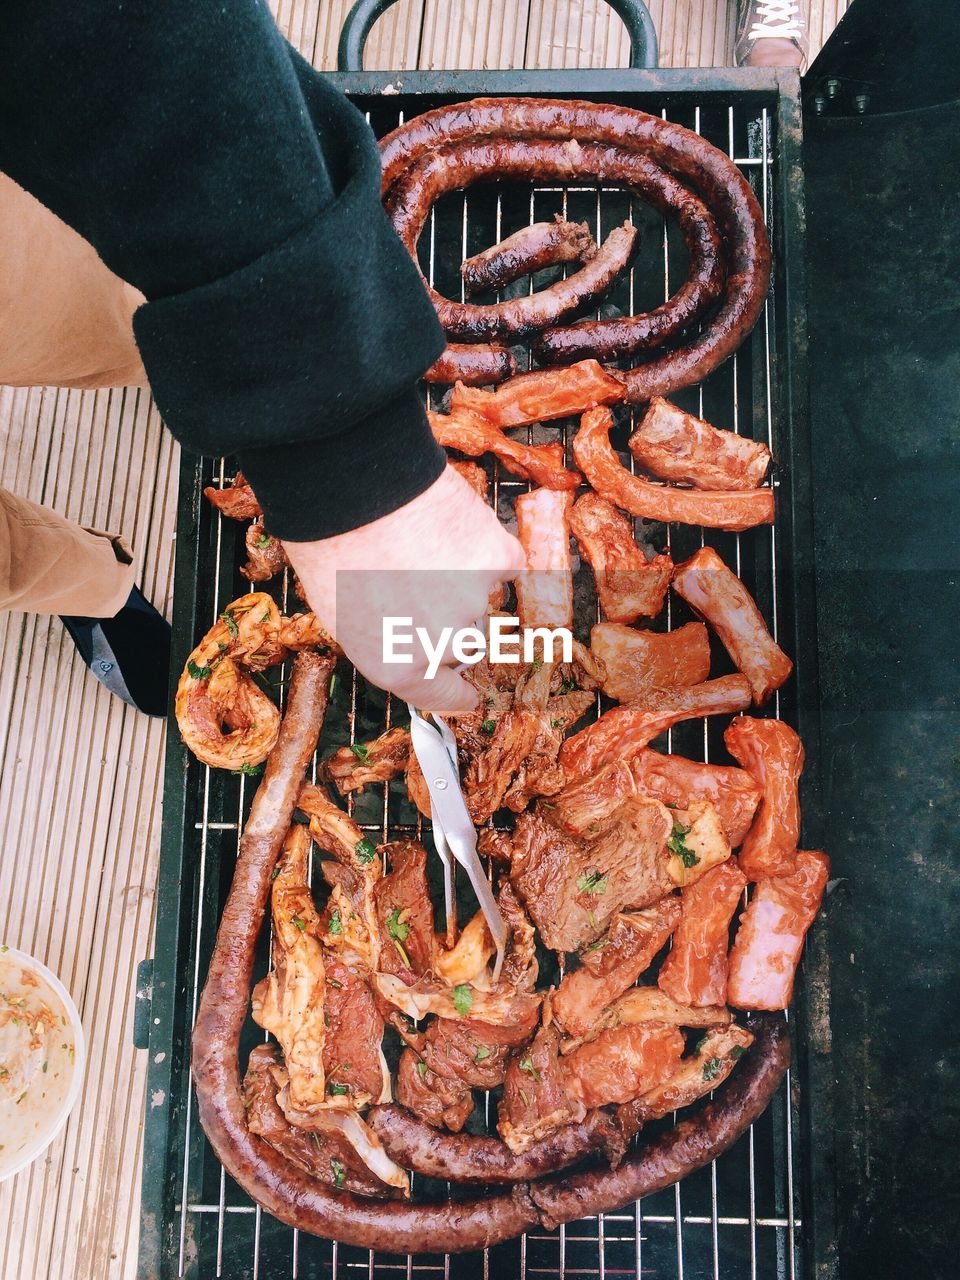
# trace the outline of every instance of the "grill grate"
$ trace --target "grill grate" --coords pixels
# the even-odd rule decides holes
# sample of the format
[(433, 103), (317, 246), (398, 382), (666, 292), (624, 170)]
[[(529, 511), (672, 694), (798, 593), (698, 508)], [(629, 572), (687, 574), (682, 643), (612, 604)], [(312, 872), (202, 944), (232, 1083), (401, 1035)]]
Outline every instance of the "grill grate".
[[(175, 1220), (163, 1274), (257, 1280), (361, 1276), (528, 1277), (648, 1276), (724, 1280), (792, 1280), (801, 1270), (795, 1107), (789, 1075), (768, 1112), (722, 1160), (631, 1208), (461, 1257), (398, 1257), (335, 1244), (296, 1232), (265, 1215), (227, 1178), (204, 1141), (184, 1066), (170, 1162)], [(656, 305), (682, 280), (686, 255), (661, 218), (617, 187), (511, 185), (446, 196), (432, 213), (421, 244), (424, 272), (444, 292), (454, 292), (460, 259), (529, 222), (562, 214), (589, 222), (598, 241), (627, 216), (641, 226), (642, 246), (628, 280), (619, 282), (611, 300), (625, 310)], [(211, 771), (193, 762), (188, 769), (183, 839), (186, 859), (197, 857), (189, 933), (191, 948), (181, 1005), (187, 1030), (192, 1021), (254, 782)], [(761, 436), (777, 455), (783, 410), (778, 401), (774, 289), (759, 325), (740, 351), (702, 385), (673, 396), (678, 403), (720, 426)], [(686, 94), (661, 114), (702, 133), (732, 156), (759, 195), (777, 256), (778, 218), (774, 206), (778, 116), (766, 106), (710, 100), (698, 105)], [(773, 631), (786, 633), (777, 535), (772, 527), (739, 534), (637, 523), (638, 536), (682, 559), (708, 539), (750, 588)], [(193, 631), (199, 636), (245, 586), (235, 569), (244, 556), (241, 530), (202, 503)], [(396, 712), (390, 701), (341, 664), (319, 753), (383, 732)], [(405, 797), (401, 779), (350, 799), (348, 807), (361, 828), (381, 840), (421, 833), (421, 819)], [(722, 756), (722, 724), (699, 721), (678, 726), (668, 734), (667, 748), (702, 760)], [(529, 487), (484, 458), (495, 508), (506, 518), (512, 494)], [(569, 463), (574, 422), (527, 429), (529, 441), (562, 439)], [(191, 482), (224, 484), (231, 472), (222, 459), (185, 472)], [(398, 122), (397, 101), (371, 100), (372, 125), (381, 133)], [(677, 627), (689, 618), (682, 601), (671, 599), (657, 626)], [(590, 576), (588, 570), (577, 578), (578, 619), (597, 617), (595, 599), (579, 607)], [(789, 685), (770, 710), (790, 720), (796, 711)], [(286, 580), (276, 594), (282, 608), (297, 608)], [(713, 675), (732, 669), (721, 649), (714, 653)], [(268, 965), (268, 945), (261, 940), (260, 972)], [(785, 520), (783, 487), (778, 499), (778, 526)], [(440, 406), (443, 397), (429, 390), (430, 404)], [(624, 446), (626, 422), (613, 440)]]

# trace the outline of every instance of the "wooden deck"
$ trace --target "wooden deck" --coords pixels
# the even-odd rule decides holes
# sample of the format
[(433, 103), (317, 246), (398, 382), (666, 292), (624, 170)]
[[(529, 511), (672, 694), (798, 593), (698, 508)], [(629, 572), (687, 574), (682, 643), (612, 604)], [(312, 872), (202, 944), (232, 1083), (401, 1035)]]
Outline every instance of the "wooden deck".
[[(88, 676), (56, 619), (0, 613), (0, 928), (0, 940), (38, 955), (62, 976), (81, 1009), (90, 1051), (81, 1105), (46, 1157), (0, 1188), (0, 1280), (129, 1280), (136, 1272), (145, 1056), (131, 1047), (135, 965), (152, 951), (153, 906), (159, 838), (163, 726), (123, 707)], [(129, 390), (89, 393), (41, 388), (0, 392), (0, 484), (85, 524), (121, 530), (141, 553), (145, 594), (170, 613), (177, 451), (146, 394)], [(375, 28), (366, 53), (368, 68), (624, 66), (629, 46), (619, 21), (601, 0), (402, 0)], [(662, 66), (729, 65), (734, 7), (725, 0), (652, 0)], [(339, 30), (351, 0), (273, 0), (279, 25), (291, 41), (321, 69), (334, 67)], [(846, 0), (810, 0), (811, 54), (816, 53), (846, 7)]]

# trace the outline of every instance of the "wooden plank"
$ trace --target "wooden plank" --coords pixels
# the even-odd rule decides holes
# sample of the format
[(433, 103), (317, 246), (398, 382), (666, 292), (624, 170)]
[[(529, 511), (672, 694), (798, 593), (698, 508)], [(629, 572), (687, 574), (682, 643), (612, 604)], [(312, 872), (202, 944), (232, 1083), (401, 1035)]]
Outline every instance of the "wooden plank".
[(509, 69), (523, 66), (527, 45), (529, 10), (529, 0), (478, 0), (470, 4), (445, 0), (428, 0), (425, 7), (420, 69), (452, 69), (492, 68)]
[[(274, 0), (271, 4), (281, 31), (308, 61), (323, 71), (335, 69), (338, 42), (344, 19), (352, 6), (352, 0)], [(401, 0), (378, 20), (371, 32), (365, 50), (364, 67), (371, 70), (407, 69), (417, 66), (424, 6), (423, 0)]]
[[(125, 708), (90, 678), (57, 620), (10, 613), (3, 618), (5, 645), (0, 694), (0, 837), (16, 856), (0, 859), (0, 937), (39, 956), (64, 978), (80, 1008), (91, 1055), (80, 1106), (46, 1157), (0, 1189), (0, 1275), (10, 1280), (66, 1275), (99, 1279), (134, 1275), (138, 1231), (139, 1173), (145, 1063), (130, 1042), (135, 964), (150, 952), (159, 830), (159, 786), (165, 726)], [(82, 393), (33, 390), (0, 393), (0, 435), (4, 440), (2, 484), (84, 522), (120, 529), (145, 552), (143, 583), (160, 608), (169, 606), (177, 449), (143, 392)]]

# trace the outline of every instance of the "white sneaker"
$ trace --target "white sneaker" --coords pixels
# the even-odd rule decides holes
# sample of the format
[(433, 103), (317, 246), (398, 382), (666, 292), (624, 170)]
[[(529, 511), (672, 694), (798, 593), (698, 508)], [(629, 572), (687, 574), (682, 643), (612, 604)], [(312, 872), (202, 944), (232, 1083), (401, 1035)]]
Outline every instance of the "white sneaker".
[(800, 0), (738, 0), (737, 32), (734, 53), (735, 63), (739, 66), (802, 66), (806, 60), (808, 49), (805, 21)]

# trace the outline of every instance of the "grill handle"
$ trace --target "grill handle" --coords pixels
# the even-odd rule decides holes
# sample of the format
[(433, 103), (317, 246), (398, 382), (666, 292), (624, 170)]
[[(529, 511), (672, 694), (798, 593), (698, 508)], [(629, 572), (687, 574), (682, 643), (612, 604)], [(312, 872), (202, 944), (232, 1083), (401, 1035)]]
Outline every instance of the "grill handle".
[[(338, 71), (362, 71), (363, 50), (370, 31), (377, 20), (397, 0), (356, 0), (344, 22), (338, 48)], [(630, 36), (630, 66), (635, 69), (656, 68), (658, 64), (658, 48), (656, 31), (645, 0), (606, 0), (607, 4), (620, 16)]]

